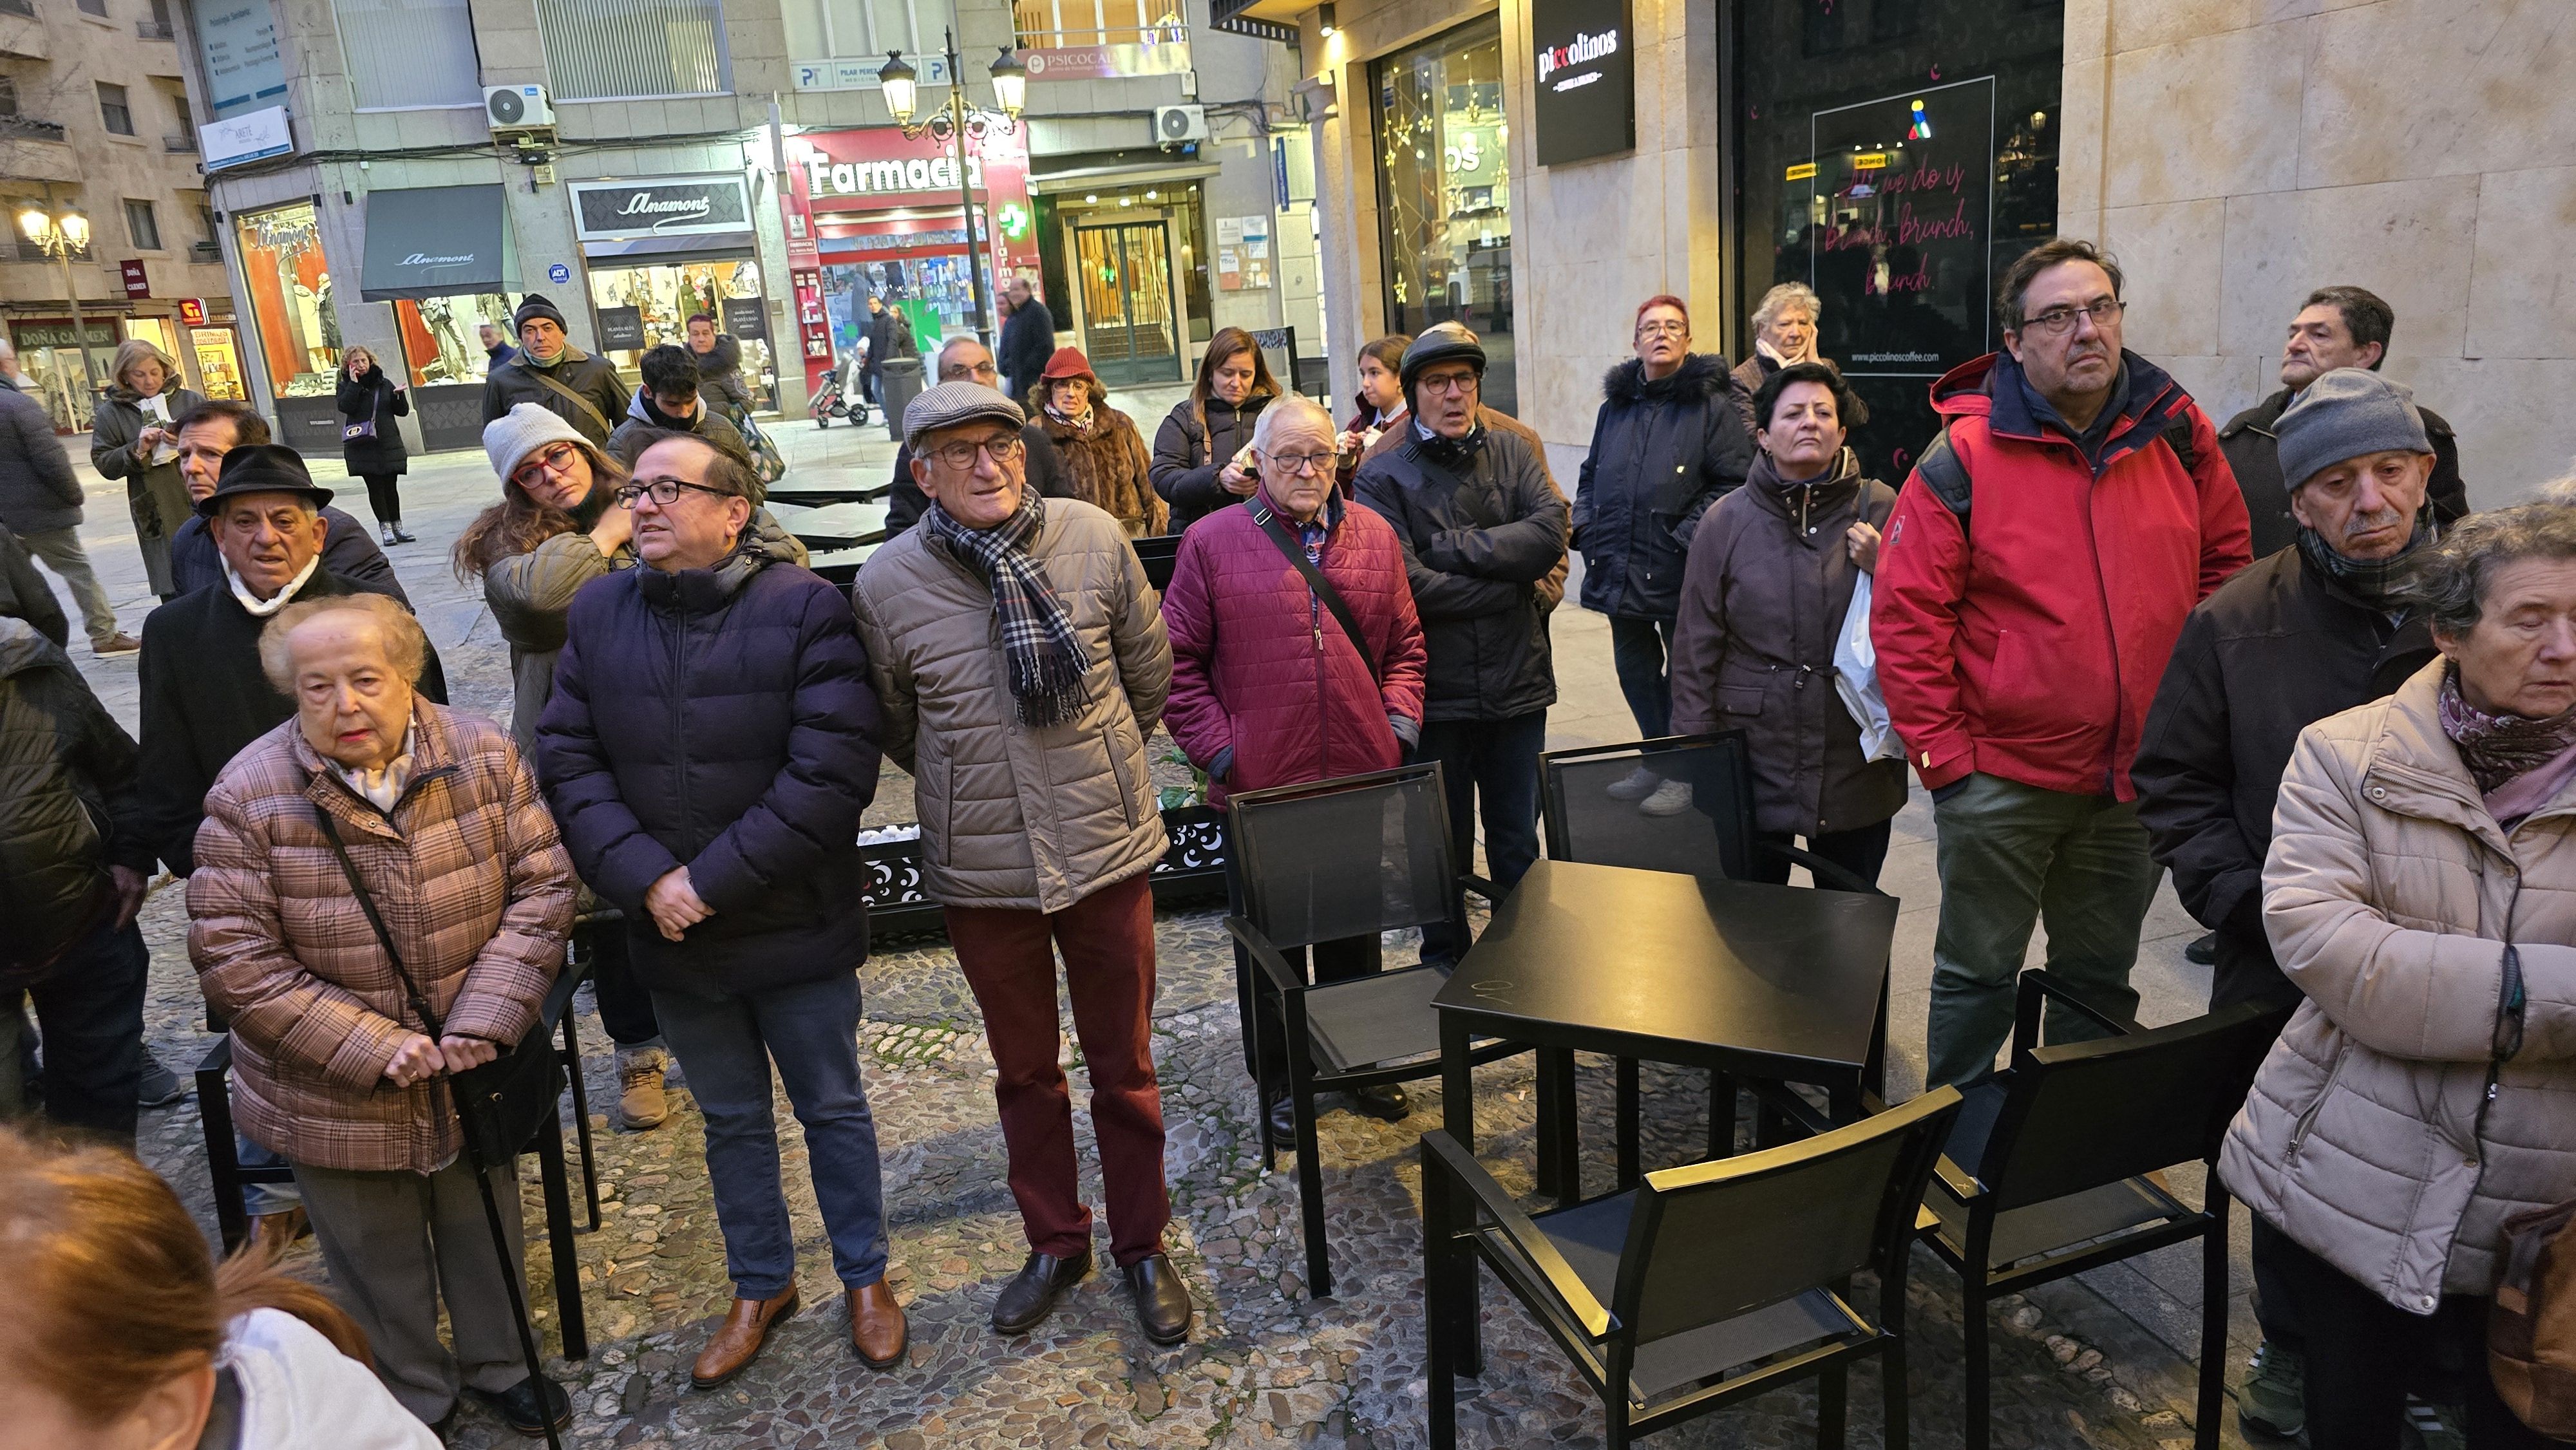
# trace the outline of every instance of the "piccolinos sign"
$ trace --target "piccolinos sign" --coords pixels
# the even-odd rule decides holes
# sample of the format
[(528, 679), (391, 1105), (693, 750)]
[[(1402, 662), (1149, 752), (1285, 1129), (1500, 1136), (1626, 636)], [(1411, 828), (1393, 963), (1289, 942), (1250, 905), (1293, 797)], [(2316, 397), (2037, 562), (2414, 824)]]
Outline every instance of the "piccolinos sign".
[(1536, 158), (1540, 165), (1556, 165), (1630, 151), (1635, 147), (1635, 66), (1630, 42), (1631, 0), (1532, 0)]

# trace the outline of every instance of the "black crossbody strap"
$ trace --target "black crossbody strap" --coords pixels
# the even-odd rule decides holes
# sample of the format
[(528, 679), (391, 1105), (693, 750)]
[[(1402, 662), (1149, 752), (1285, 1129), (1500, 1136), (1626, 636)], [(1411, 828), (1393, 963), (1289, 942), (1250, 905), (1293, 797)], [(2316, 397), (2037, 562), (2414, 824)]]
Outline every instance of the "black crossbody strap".
[(1255, 518), (1271, 541), (1302, 576), (1310, 589), (1332, 615), (1361, 657), (1375, 683), (1384, 686), (1378, 661), (1353, 613), (1338, 591), (1308, 556), (1303, 546), (1289, 534), (1274, 512), (1255, 499), (1246, 501)]
[(571, 401), (593, 422), (604, 429), (613, 430), (613, 426), (592, 401), (541, 370), (531, 366), (523, 369), (527, 376), (542, 386)]
[(364, 885), (330, 812), (318, 803), (313, 806), (317, 819), (340, 865), (357, 902), (369, 922), (403, 986), (408, 999), (426, 1027), (426, 1034), (434, 1040), (445, 1036), (438, 1016), (432, 1011), (423, 992), (402, 961), (389, 930), (371, 894)]

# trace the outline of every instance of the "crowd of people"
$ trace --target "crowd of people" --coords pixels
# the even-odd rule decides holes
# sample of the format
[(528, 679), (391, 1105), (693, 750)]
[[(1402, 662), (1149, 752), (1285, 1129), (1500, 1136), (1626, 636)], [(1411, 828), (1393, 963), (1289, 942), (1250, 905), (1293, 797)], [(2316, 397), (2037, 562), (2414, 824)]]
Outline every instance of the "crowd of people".
[[(1356, 413), (1345, 423), (1275, 379), (1249, 333), (1220, 330), (1150, 446), (1077, 349), (951, 338), (903, 418), (888, 536), (841, 591), (765, 509), (757, 458), (727, 421), (713, 332), (645, 354), (641, 388), (568, 343), (553, 305), (530, 296), (487, 388), (485, 443), (499, 492), (452, 550), (509, 643), (515, 704), (506, 727), (447, 708), (440, 662), (368, 535), (246, 406), (173, 396), (160, 359), (123, 356), (98, 447), (164, 540), (142, 642), (140, 745), (108, 718), (62, 652), (69, 624), (14, 539), (0, 531), (0, 767), (18, 780), (0, 827), (20, 936), (0, 964), (0, 1035), (34, 1002), (48, 1119), (131, 1145), (147, 955), (133, 920), (156, 862), (186, 881), (190, 950), (213, 1022), (231, 1031), (242, 1153), (292, 1167), (292, 1194), (261, 1204), (263, 1253), (310, 1224), (340, 1308), (166, 1244), (175, 1316), (113, 1403), (41, 1381), (66, 1415), (167, 1415), (219, 1402), (216, 1369), (363, 1355), (413, 1424), (439, 1426), (469, 1397), (530, 1434), (569, 1415), (564, 1395), (518, 1359), (506, 1262), (479, 1232), (483, 1191), (517, 1224), (514, 1173), (476, 1184), (448, 1084), (524, 1039), (577, 938), (618, 1060), (621, 1127), (655, 1128), (674, 1060), (696, 1097), (734, 1300), (690, 1369), (701, 1389), (739, 1376), (800, 1301), (772, 1098), (781, 1086), (802, 1127), (854, 1354), (882, 1369), (903, 1359), (876, 1127), (855, 1048), (868, 937), (858, 830), (888, 759), (912, 778), (924, 881), (983, 1016), (1026, 1261), (992, 1298), (993, 1329), (1024, 1334), (1095, 1267), (1056, 1020), (1060, 973), (1088, 1074), (1113, 1263), (1152, 1342), (1191, 1334), (1191, 1291), (1168, 1255), (1163, 1109), (1149, 1042), (1157, 957), (1149, 873), (1166, 848), (1147, 742), (1161, 728), (1206, 781), (1207, 798), (1438, 760), (1457, 854), (1508, 891), (1539, 855), (1539, 770), (1572, 555), (1641, 739), (1742, 732), (1757, 835), (1876, 883), (1913, 776), (1929, 791), (1940, 887), (1924, 1079), (1971, 1088), (1994, 1072), (2035, 928), (2050, 971), (2103, 1015), (2132, 1018), (2143, 920), (2164, 871), (2213, 940), (2212, 1003), (2294, 1007), (2226, 1140), (2220, 1175), (2252, 1208), (2260, 1349), (2239, 1401), (2248, 1427), (2338, 1447), (2395, 1446), (2405, 1395), (2451, 1364), (2473, 1447), (2539, 1444), (2479, 1369), (2507, 1216), (2575, 1198), (2576, 862), (2576, 485), (2472, 515), (2451, 429), (2383, 373), (2395, 315), (2360, 287), (2320, 288), (2290, 322), (2277, 393), (2222, 427), (2123, 337), (2123, 274), (2093, 245), (2061, 238), (2014, 259), (1996, 298), (2005, 345), (1932, 386), (1941, 427), (1901, 486), (1865, 476), (1850, 441), (1868, 410), (1817, 344), (1823, 302), (1793, 282), (1761, 298), (1744, 364), (1697, 348), (1683, 298), (1643, 301), (1569, 499), (1533, 432), (1484, 403), (1484, 344), (1456, 322), (1358, 348)], [(115, 1153), (57, 1154), (0, 1138), (1, 1257), (84, 1233), (82, 1195), (123, 1195), (138, 1225), (176, 1210)], [(1282, 1025), (1240, 961), (1242, 1041), (1261, 1111), (1292, 1136)], [(0, 520), (62, 535), (65, 464), (0, 471)], [(1641, 767), (1607, 788), (1645, 818), (1692, 810), (1692, 784)], [(1317, 943), (1297, 966), (1326, 981), (1380, 969), (1375, 935)], [(401, 395), (353, 348), (342, 403), (384, 430)], [(1873, 648), (1882, 716), (1849, 705), (1834, 681), (1855, 627)], [(1179, 534), (1170, 586), (1157, 594), (1131, 541)], [(365, 472), (385, 543), (399, 448)], [(0, 1041), (0, 1114), (23, 1105), (14, 1044)], [(0, 1314), (0, 1342), (28, 1340), (42, 1308)], [(1465, 944), (1433, 926), (1422, 960), (1454, 964)], [(1377, 1088), (1350, 1105), (1400, 1119), (1402, 1090)], [(95, 647), (113, 630), (67, 570)], [(1785, 883), (1789, 856), (1770, 851), (1747, 870)], [(2051, 1041), (2100, 1032), (2062, 1011)]]

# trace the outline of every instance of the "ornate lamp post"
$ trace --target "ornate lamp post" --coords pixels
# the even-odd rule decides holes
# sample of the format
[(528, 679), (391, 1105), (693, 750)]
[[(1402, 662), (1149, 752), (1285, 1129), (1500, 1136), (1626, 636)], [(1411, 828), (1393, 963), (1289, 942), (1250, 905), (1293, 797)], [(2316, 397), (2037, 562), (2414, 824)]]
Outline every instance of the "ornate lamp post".
[(73, 253), (86, 251), (90, 236), (89, 220), (76, 204), (67, 204), (58, 211), (50, 210), (50, 200), (42, 205), (31, 200), (19, 211), (18, 220), (23, 235), (61, 265), (75, 339), (82, 361), (85, 386), (94, 393), (98, 374), (90, 353), (90, 342), (78, 299), (76, 282), (69, 262)]
[(978, 336), (988, 348), (992, 345), (991, 302), (985, 276), (983, 246), (977, 235), (967, 157), (969, 138), (980, 144), (988, 134), (1011, 135), (1025, 103), (1027, 68), (1008, 47), (988, 67), (999, 111), (987, 111), (968, 103), (952, 28), (944, 32), (945, 59), (951, 83), (947, 106), (915, 124), (919, 82), (916, 71), (895, 51), (878, 74), (887, 105), (903, 135), (910, 140), (927, 134), (954, 147)]

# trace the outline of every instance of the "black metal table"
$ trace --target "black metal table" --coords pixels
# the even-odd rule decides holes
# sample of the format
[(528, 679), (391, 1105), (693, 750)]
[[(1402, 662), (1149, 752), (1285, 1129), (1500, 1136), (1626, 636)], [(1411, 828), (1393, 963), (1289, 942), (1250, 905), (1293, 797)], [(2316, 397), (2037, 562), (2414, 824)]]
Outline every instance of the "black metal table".
[(810, 507), (827, 507), (846, 504), (879, 502), (891, 488), (891, 479), (870, 483), (834, 486), (799, 484), (772, 487), (765, 494), (764, 503), (789, 504)]
[[(1874, 1059), (1898, 902), (1888, 896), (1807, 889), (1541, 859), (1505, 900), (1434, 1000), (1441, 1022), (1445, 1127), (1464, 1147), (1475, 1144), (1468, 1044), (1472, 1036), (1492, 1036), (1536, 1045), (1557, 1082), (1541, 1085), (1541, 1188), (1564, 1200), (1577, 1182), (1570, 1055), (1578, 1049), (1633, 1061), (1652, 1060), (1748, 1078), (1823, 1087), (1839, 1119), (1858, 1117)], [(1634, 1181), (1637, 1153), (1635, 1116), (1623, 1112), (1619, 1132), (1620, 1179)]]

